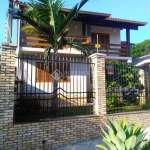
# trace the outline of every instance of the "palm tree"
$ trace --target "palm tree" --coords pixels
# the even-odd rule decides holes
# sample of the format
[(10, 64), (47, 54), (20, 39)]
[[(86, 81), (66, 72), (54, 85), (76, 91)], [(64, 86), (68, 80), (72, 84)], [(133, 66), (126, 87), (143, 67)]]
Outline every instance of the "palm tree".
[[(43, 38), (50, 44), (49, 46), (45, 48), (45, 58), (49, 58), (47, 57), (52, 53), (50, 53), (52, 49), (54, 51), (55, 65), (55, 69), (57, 69), (57, 65), (58, 55), (57, 50), (61, 47), (68, 45), (81, 51), (86, 55), (89, 55), (90, 53), (91, 46), (88, 44), (83, 44), (84, 40), (80, 38), (68, 38), (66, 37), (69, 30), (66, 26), (76, 17), (77, 17), (79, 11), (83, 5), (89, 1), (87, 0), (81, 0), (81, 2), (80, 3), (75, 5), (66, 15), (62, 11), (63, 5), (64, 7), (62, 0), (30, 0), (30, 1), (27, 6), (23, 12), (20, 10), (15, 11), (15, 15), (17, 19), (21, 19), (27, 23), (23, 28), (22, 30), (26, 33), (31, 34), (38, 34), (43, 35), (42, 38)], [(54, 89), (53, 93), (55, 98), (57, 95), (57, 81), (58, 80), (54, 79)], [(52, 100), (52, 109), (58, 110), (57, 109), (57, 98), (54, 100)]]

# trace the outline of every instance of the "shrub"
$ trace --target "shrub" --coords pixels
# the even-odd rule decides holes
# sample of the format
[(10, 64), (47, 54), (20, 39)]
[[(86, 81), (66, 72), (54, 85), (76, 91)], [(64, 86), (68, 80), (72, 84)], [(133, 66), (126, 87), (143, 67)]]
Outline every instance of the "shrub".
[(150, 110), (150, 102), (149, 102), (145, 104), (144, 104), (141, 106), (142, 110)]
[[(107, 124), (105, 124), (108, 130), (108, 133), (106, 133), (102, 127), (103, 136), (102, 134), (103, 140), (103, 142), (112, 150), (140, 150), (146, 145), (147, 141), (148, 140), (144, 139), (146, 134), (142, 133), (145, 131), (143, 130), (141, 130), (141, 124), (136, 125), (134, 124), (133, 123), (128, 126), (126, 125), (126, 121), (124, 118), (120, 124), (119, 124), (115, 121), (109, 121), (110, 126)], [(105, 150), (108, 150), (108, 148), (102, 144), (101, 144), (96, 145), (96, 146)]]
[(118, 95), (114, 93), (109, 93), (111, 94), (107, 94), (106, 101), (106, 102), (108, 106), (117, 104), (118, 100), (117, 102)]

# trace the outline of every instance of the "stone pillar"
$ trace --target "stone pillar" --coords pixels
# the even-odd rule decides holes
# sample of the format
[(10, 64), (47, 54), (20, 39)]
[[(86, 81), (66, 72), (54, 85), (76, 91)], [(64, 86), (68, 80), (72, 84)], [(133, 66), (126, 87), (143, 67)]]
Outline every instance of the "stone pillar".
[(90, 58), (94, 64), (95, 64), (92, 72), (93, 78), (93, 92), (95, 92), (95, 98), (93, 106), (95, 116), (96, 115), (101, 115), (106, 114), (106, 89), (105, 72), (105, 59), (106, 55), (104, 54), (98, 53), (96, 53), (89, 56), (89, 60)]
[(11, 45), (4, 43), (2, 45), (1, 63), (1, 70), (0, 79), (1, 77), (0, 86), (0, 127), (5, 126), (3, 125), (8, 125), (13, 123), (13, 119), (14, 103), (14, 89), (15, 71), (15, 53), (16, 47), (15, 45)]

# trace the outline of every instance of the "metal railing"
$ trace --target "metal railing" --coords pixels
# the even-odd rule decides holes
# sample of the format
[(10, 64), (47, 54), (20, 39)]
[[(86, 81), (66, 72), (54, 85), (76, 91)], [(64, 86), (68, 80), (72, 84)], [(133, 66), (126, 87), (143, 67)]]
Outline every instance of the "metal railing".
[[(100, 43), (101, 47), (102, 48), (99, 48), (98, 52), (106, 54), (108, 56), (118, 56), (127, 57), (128, 55), (128, 49), (127, 45), (123, 44), (104, 44)], [(24, 34), (22, 31), (21, 33), (21, 39), (20, 46), (23, 47), (27, 47), (40, 48), (44, 48), (48, 46), (49, 46), (49, 45), (45, 39), (42, 39), (42, 35), (32, 35)], [(90, 41), (88, 37), (71, 36), (67, 36), (68, 40), (70, 37), (71, 39), (74, 38), (82, 39), (85, 41), (82, 43), (86, 44), (90, 43)], [(62, 48), (71, 48), (67, 45)], [(96, 48), (94, 51), (93, 49), (93, 53), (97, 52)], [(91, 44), (95, 45), (95, 43), (91, 43)]]
[(150, 76), (149, 78), (150, 72), (150, 68), (148, 67), (136, 67), (131, 64), (123, 63), (125, 62), (120, 63), (116, 63), (112, 62), (114, 63), (106, 64), (106, 99), (107, 109), (107, 113), (126, 112), (138, 110), (145, 110), (146, 108), (145, 106), (149, 103), (150, 99), (150, 97), (148, 93), (150, 93)]
[[(50, 45), (46, 40), (42, 38), (42, 35), (34, 35), (26, 34), (22, 32), (21, 33), (21, 41), (20, 46), (23, 47), (29, 47), (40, 48), (44, 48)], [(65, 38), (69, 38), (67, 39), (72, 38), (70, 39), (75, 38), (77, 38), (83, 40), (85, 41), (82, 43), (86, 44), (84, 43), (89, 43), (89, 41), (87, 37), (72, 36), (68, 36)]]
[[(107, 55), (108, 56), (118, 56), (127, 57), (128, 56), (128, 52), (127, 45), (123, 44), (125, 45), (119, 44), (100, 44), (101, 46), (98, 50), (99, 53), (103, 53)], [(96, 49), (92, 52), (97, 52), (97, 49)]]
[[(56, 63), (53, 57), (47, 60), (44, 59), (42, 55), (23, 55), (20, 57), (16, 57), (17, 65), (15, 85), (15, 98), (14, 103), (15, 101), (14, 114), (14, 122), (18, 123), (23, 122), (30, 122), (45, 121), (53, 118), (74, 116), (83, 115), (88, 115), (93, 114), (93, 102), (94, 94), (92, 88), (92, 77), (91, 70), (94, 65), (88, 59), (84, 58), (63, 57), (59, 57)], [(53, 86), (57, 84), (57, 89)]]

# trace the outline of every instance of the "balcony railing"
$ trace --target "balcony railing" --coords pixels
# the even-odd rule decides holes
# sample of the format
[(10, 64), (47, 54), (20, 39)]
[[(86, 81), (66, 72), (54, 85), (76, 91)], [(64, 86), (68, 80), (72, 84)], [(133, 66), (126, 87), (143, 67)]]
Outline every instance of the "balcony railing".
[[(123, 44), (122, 45), (120, 44), (101, 44), (101, 48), (98, 49), (99, 54), (100, 53), (103, 53), (107, 55), (108, 56), (118, 56), (127, 57), (128, 55), (127, 45)], [(21, 41), (20, 46), (23, 47), (28, 47), (41, 48), (45, 48), (45, 47), (49, 46), (49, 45), (46, 40), (42, 39), (42, 36), (30, 35), (25, 35), (23, 32), (21, 35)], [(90, 40), (86, 37), (77, 37), (85, 40), (83, 43), (89, 43)], [(97, 51), (96, 47), (93, 51), (93, 53), (97, 52)], [(68, 36), (68, 38), (73, 38), (73, 36)], [(65, 48), (68, 47), (70, 46), (65, 46)]]
[[(33, 47), (40, 48), (44, 48), (50, 45), (50, 43), (49, 45), (45, 39), (42, 39), (42, 36), (32, 35), (27, 35), (22, 33), (21, 35), (21, 39), (22, 39), (20, 44), (22, 48), (23, 47)], [(78, 37), (76, 35), (75, 39), (76, 38), (83, 40), (82, 39), (85, 41), (81, 43), (89, 43), (89, 41), (87, 37)], [(75, 38), (72, 36), (67, 36), (68, 40), (70, 38), (71, 39)]]
[[(99, 53), (103, 53), (107, 55), (108, 56), (120, 56), (127, 57), (128, 55), (127, 45), (123, 44), (122, 45), (120, 44), (100, 44), (101, 46), (98, 50)], [(96, 49), (92, 52), (97, 52), (97, 49)]]

